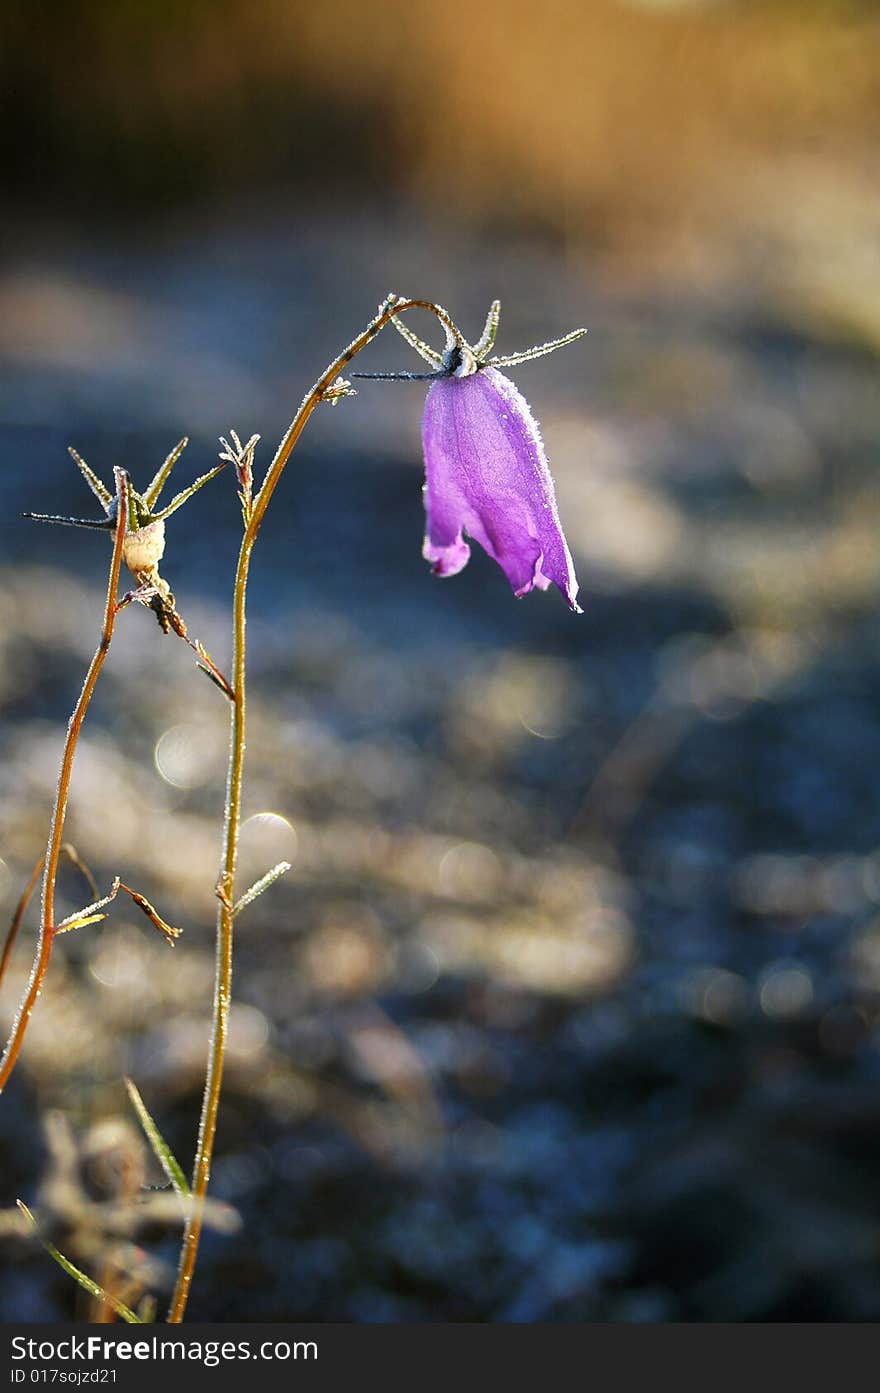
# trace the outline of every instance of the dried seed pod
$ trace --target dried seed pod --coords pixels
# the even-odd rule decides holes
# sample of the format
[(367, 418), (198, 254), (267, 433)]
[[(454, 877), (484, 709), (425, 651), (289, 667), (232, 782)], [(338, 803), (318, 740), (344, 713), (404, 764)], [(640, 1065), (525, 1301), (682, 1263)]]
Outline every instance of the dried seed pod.
[(123, 545), (123, 558), (130, 572), (138, 579), (144, 572), (151, 573), (156, 570), (165, 550), (165, 520), (157, 520), (126, 534)]

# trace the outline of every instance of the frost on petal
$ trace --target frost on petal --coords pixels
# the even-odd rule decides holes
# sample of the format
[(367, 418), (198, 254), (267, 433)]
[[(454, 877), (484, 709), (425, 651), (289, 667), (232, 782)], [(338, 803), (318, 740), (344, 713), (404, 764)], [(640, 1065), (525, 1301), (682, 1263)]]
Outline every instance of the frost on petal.
[(426, 473), (425, 496), (427, 523), (424, 553), (438, 575), (456, 574), (466, 563), (470, 554), (463, 534), (475, 539), (503, 569), (517, 597), (555, 582), (574, 611), (578, 587), (571, 558), (560, 524), (553, 485), (539, 430), (528, 405), (512, 382), (496, 369), (488, 368), (468, 376), (443, 378), (433, 384), (428, 394), (423, 421), (423, 439)]

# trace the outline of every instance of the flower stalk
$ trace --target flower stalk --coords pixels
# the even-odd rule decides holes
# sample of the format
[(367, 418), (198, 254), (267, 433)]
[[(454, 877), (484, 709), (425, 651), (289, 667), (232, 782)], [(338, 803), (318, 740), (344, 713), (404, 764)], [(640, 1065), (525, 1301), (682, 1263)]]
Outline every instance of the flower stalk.
[[(314, 409), (325, 400), (335, 404), (347, 390), (347, 384), (338, 382), (347, 366), (396, 315), (418, 307), (433, 313), (448, 332), (456, 333), (448, 314), (433, 302), (389, 296), (366, 327), (326, 369), (307, 393), (279, 445), (258, 493), (243, 505), (245, 524), (235, 575), (233, 598), (233, 640), (230, 750), (226, 788), (222, 862), (216, 890), (218, 900), (211, 1038), (192, 1181), (192, 1205), (183, 1238), (176, 1282), (167, 1317), (170, 1324), (183, 1322), (196, 1264), (213, 1153), (227, 1042), (232, 983), (235, 881), (241, 814), (246, 728), (246, 619), (247, 587), (252, 554), (266, 510), (287, 463)], [(244, 493), (241, 472), (238, 479)]]
[(118, 611), (117, 596), (129, 510), (129, 480), (126, 471), (116, 466), (114, 473), (116, 488), (116, 520), (101, 634), (80, 694), (69, 721), (51, 818), (42, 881), (40, 932), (30, 977), (17, 1011), (0, 1063), (0, 1093), (5, 1087), (17, 1061), (32, 1012), (42, 990), (48, 969), (56, 930), (55, 917), (55, 893), (74, 758), (82, 725), (110, 647)]

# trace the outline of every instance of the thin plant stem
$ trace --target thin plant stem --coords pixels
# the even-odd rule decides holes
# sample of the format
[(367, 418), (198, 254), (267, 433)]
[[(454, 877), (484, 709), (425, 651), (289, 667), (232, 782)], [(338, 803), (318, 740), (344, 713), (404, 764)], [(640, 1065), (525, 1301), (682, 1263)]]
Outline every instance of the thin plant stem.
[(41, 855), (17, 904), (6, 938), (2, 954), (0, 958), (0, 985), (2, 985), (23, 918), (44, 867), (45, 861), (45, 855)]
[(433, 313), (449, 331), (454, 327), (445, 311), (431, 301), (389, 298), (366, 327), (323, 373), (306, 395), (280, 443), (258, 493), (249, 508), (235, 575), (233, 598), (233, 646), (230, 750), (226, 787), (223, 856), (216, 891), (219, 902), (216, 935), (212, 1029), (192, 1183), (192, 1206), (183, 1236), (177, 1278), (167, 1317), (169, 1323), (183, 1322), (198, 1253), (204, 1204), (208, 1188), (223, 1076), (231, 998), (233, 955), (234, 887), (241, 816), (242, 786), (246, 728), (246, 606), (248, 577), (253, 548), (274, 490), (309, 418), (351, 360), (398, 314), (418, 307)]
[(40, 929), (35, 956), (29, 980), (18, 1008), (0, 1064), (0, 1093), (6, 1085), (17, 1060), (33, 1009), (41, 993), (49, 966), (55, 931), (55, 892), (74, 757), (82, 725), (110, 646), (117, 612), (117, 594), (129, 508), (129, 483), (127, 473), (116, 466), (114, 472), (118, 508), (101, 634), (80, 694), (69, 721), (51, 818), (43, 872)]
[[(26, 911), (45, 865), (45, 853), (43, 853), (36, 864), (32, 873), (15, 909), (0, 958), (0, 986), (2, 986), (14, 946)], [(88, 884), (94, 898), (98, 899), (98, 890), (90, 871), (81, 859), (72, 844), (66, 843), (61, 846), (61, 851), (80, 872)]]

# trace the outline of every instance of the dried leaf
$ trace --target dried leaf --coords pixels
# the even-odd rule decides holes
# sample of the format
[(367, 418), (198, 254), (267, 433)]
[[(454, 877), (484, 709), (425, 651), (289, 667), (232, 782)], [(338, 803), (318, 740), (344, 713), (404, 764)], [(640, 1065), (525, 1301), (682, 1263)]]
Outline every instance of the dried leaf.
[(171, 947), (175, 946), (175, 939), (181, 935), (182, 930), (166, 922), (147, 898), (120, 881), (119, 888), (129, 895), (133, 901), (162, 935)]

